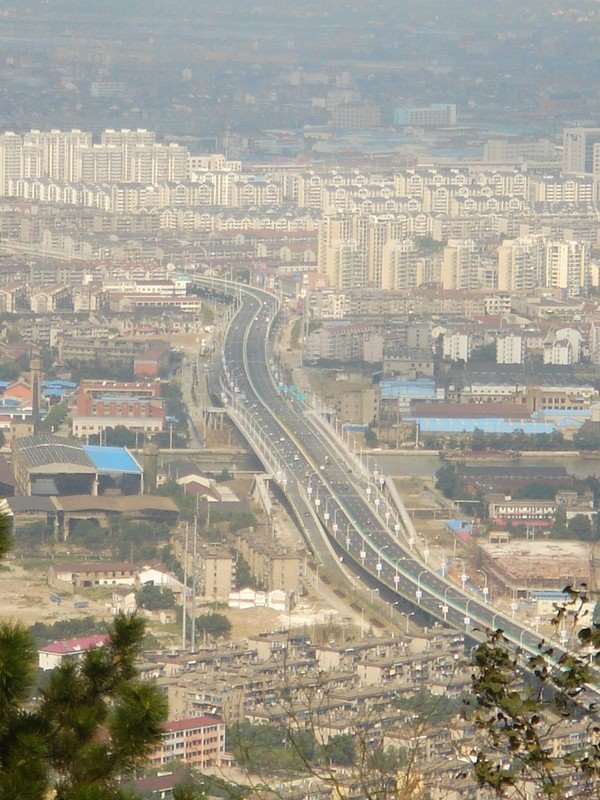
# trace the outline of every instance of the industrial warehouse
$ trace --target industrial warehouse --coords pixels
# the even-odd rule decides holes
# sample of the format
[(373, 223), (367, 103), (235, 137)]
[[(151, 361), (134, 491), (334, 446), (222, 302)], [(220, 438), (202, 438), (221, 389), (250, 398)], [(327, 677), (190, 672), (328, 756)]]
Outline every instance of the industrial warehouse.
[(17, 492), (26, 495), (75, 495), (86, 494), (101, 495), (116, 490), (120, 494), (139, 494), (143, 492), (143, 469), (127, 448), (83, 445), (76, 440), (48, 434), (24, 437), (15, 441), (12, 452), (12, 466)]
[(9, 472), (12, 466), (13, 496), (6, 499), (7, 510), (13, 515), (15, 530), (33, 521), (41, 520), (63, 540), (67, 538), (73, 524), (82, 520), (95, 520), (105, 528), (110, 528), (112, 520), (121, 516), (132, 519), (171, 523), (178, 519), (177, 505), (169, 498), (144, 494), (144, 470), (128, 448), (83, 445), (74, 439), (46, 434), (23, 437), (13, 443), (11, 465), (5, 464)]

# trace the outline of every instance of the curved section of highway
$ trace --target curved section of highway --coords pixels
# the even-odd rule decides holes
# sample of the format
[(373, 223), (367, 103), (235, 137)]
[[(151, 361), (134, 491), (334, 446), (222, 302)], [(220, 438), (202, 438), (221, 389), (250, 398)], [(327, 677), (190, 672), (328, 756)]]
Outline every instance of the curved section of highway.
[(333, 433), (297, 400), (283, 396), (274, 382), (269, 336), (276, 333), (279, 322), (277, 297), (254, 288), (211, 279), (197, 279), (198, 287), (236, 296), (237, 308), (224, 336), (221, 358), (221, 395), (232, 417), (287, 496), (300, 519), (309, 545), (325, 567), (340, 568), (332, 542), (354, 562), (362, 566), (387, 596), (392, 593), (435, 618), (480, 639), (487, 629), (503, 629), (508, 640), (531, 654), (537, 654), (541, 639), (536, 633), (474, 595), (465, 592), (426, 565), (409, 545), (415, 529), (390, 504), (383, 510), (384, 499), (374, 479), (383, 484), (384, 476), (370, 476), (360, 468), (355, 455), (344, 449)]

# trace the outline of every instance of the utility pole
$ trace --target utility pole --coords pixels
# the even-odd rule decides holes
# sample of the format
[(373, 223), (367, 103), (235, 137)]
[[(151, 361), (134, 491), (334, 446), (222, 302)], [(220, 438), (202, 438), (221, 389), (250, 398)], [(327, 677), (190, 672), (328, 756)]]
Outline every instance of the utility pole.
[(196, 648), (196, 602), (197, 580), (197, 539), (198, 519), (196, 515), (194, 519), (193, 557), (192, 595), (191, 604), (191, 652), (195, 652)]
[(189, 534), (189, 523), (186, 522), (184, 555), (184, 582), (183, 605), (182, 636), (182, 649), (185, 650), (187, 643), (187, 610), (188, 580), (188, 556)]

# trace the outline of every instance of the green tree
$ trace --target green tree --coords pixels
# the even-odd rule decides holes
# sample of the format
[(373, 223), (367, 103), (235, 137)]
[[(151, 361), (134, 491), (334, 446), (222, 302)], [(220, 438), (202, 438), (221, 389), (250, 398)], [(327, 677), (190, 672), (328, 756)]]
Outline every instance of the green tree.
[[(38, 700), (29, 702), (35, 678), (35, 648), (29, 632), (19, 623), (0, 621), (0, 800), (39, 800), (47, 796), (62, 800), (123, 800), (132, 795), (119, 787), (119, 780), (142, 766), (148, 754), (159, 742), (166, 717), (166, 701), (155, 686), (140, 681), (135, 666), (144, 635), (144, 621), (135, 615), (128, 617), (122, 615), (115, 618), (106, 646), (88, 652), (80, 662), (65, 662), (52, 671)], [(0, 556), (6, 554), (10, 541), (7, 518), (0, 519)]]
[(52, 641), (63, 639), (76, 637), (98, 633), (105, 633), (107, 629), (106, 625), (102, 622), (96, 620), (89, 615), (82, 618), (77, 618), (60, 620), (52, 624), (37, 622), (30, 627), (29, 632), (36, 646), (43, 646)]
[(4, 364), (0, 364), (0, 380), (13, 381), (17, 379), (21, 373), (21, 366), (16, 362), (12, 362)]
[(495, 363), (496, 359), (496, 343), (489, 343), (491, 344), (486, 344), (473, 348), (470, 357), (470, 361), (477, 363)]
[(600, 422), (587, 421), (574, 433), (573, 440), (575, 444), (579, 449), (590, 450), (600, 450)]
[(323, 756), (327, 762), (334, 765), (341, 766), (352, 766), (356, 760), (356, 746), (354, 737), (347, 734), (341, 734), (331, 738), (323, 748)]
[(208, 303), (203, 303), (201, 309), (201, 317), (203, 325), (209, 325), (213, 324), (214, 320), (214, 311)]
[(228, 637), (231, 631), (231, 623), (225, 615), (214, 612), (196, 616), (196, 631), (201, 635), (205, 633), (210, 636), (215, 637)]
[(175, 602), (173, 592), (169, 587), (163, 588), (156, 586), (148, 585), (140, 588), (135, 594), (137, 606), (148, 610), (165, 609), (171, 609), (175, 608)]
[[(571, 638), (576, 644), (562, 651), (552, 644), (541, 642), (535, 654), (530, 655), (511, 648), (502, 630), (489, 631), (486, 640), (474, 651), (473, 662), (474, 671), (469, 699), (473, 723), (477, 730), (478, 749), (473, 758), (474, 773), (479, 785), (492, 790), (502, 797), (546, 797), (561, 800), (571, 797), (598, 798), (600, 789), (600, 750), (594, 742), (600, 727), (597, 705), (595, 667), (600, 657), (600, 622), (586, 619), (587, 593), (566, 587), (567, 601), (559, 607), (553, 621), (556, 626), (572, 625)], [(583, 737), (578, 745), (569, 747), (569, 736), (577, 722)], [(552, 740), (560, 741), (568, 747), (552, 747)], [(523, 665), (530, 679), (523, 680)]]
[(513, 497), (516, 499), (526, 499), (549, 500), (554, 499), (556, 492), (555, 487), (551, 484), (540, 481), (530, 481), (524, 485), (516, 488), (513, 493)]
[(255, 578), (252, 574), (249, 563), (247, 561), (242, 555), (238, 555), (236, 566), (236, 589), (247, 588), (257, 588), (257, 583)]
[(205, 800), (206, 796), (203, 788), (199, 788), (191, 781), (180, 784), (173, 789), (173, 800)]
[(59, 403), (52, 407), (43, 421), (40, 426), (42, 430), (52, 432), (56, 431), (68, 416), (68, 406), (64, 403)]
[(569, 537), (581, 541), (590, 541), (594, 538), (593, 533), (593, 528), (592, 523), (588, 516), (583, 514), (577, 514), (568, 521), (568, 533)]
[(364, 431), (364, 437), (365, 445), (370, 448), (373, 448), (377, 446), (378, 441), (376, 433), (370, 425)]
[(22, 335), (17, 326), (12, 326), (7, 329), (6, 336), (6, 342), (9, 344), (14, 344), (18, 342), (22, 341)]
[(125, 447), (131, 448), (136, 446), (136, 436), (135, 431), (121, 425), (106, 428), (105, 435), (105, 444), (112, 446)]
[(560, 507), (556, 512), (554, 521), (551, 530), (551, 534), (552, 538), (565, 538), (568, 532), (566, 512)]
[(479, 429), (475, 429), (471, 437), (471, 449), (476, 452), (485, 450), (487, 446), (487, 436), (483, 431)]
[(456, 465), (452, 464), (443, 464), (436, 472), (436, 489), (440, 490), (445, 496), (451, 499), (465, 499), (467, 495), (467, 491), (464, 481), (460, 475)]

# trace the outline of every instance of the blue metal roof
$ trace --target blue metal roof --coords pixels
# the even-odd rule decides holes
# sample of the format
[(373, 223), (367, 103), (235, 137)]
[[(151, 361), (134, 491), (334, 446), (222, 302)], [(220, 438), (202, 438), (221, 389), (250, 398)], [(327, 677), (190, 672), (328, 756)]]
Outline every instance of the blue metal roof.
[(55, 379), (57, 380), (48, 380), (42, 381), (42, 387), (56, 387), (69, 388), (73, 389), (77, 387), (77, 383), (71, 381), (63, 380)]
[(544, 423), (526, 420), (510, 420), (498, 418), (442, 418), (414, 417), (409, 419), (419, 424), (421, 432), (444, 433), (474, 433), (476, 429), (486, 433), (502, 434), (520, 431), (527, 435), (544, 434), (553, 433), (556, 429), (556, 425), (552, 423)]
[(436, 397), (436, 388), (435, 381), (431, 380), (381, 380), (380, 385), (381, 395), (382, 399), (410, 398), (413, 399), (432, 399)]
[(464, 520), (456, 519), (445, 520), (445, 525), (451, 530), (456, 533), (459, 532), (472, 532), (474, 527), (473, 523)]
[(125, 447), (113, 447), (93, 445), (84, 445), (84, 450), (92, 461), (94, 466), (101, 472), (113, 472), (117, 473), (143, 475), (143, 470), (131, 453)]

